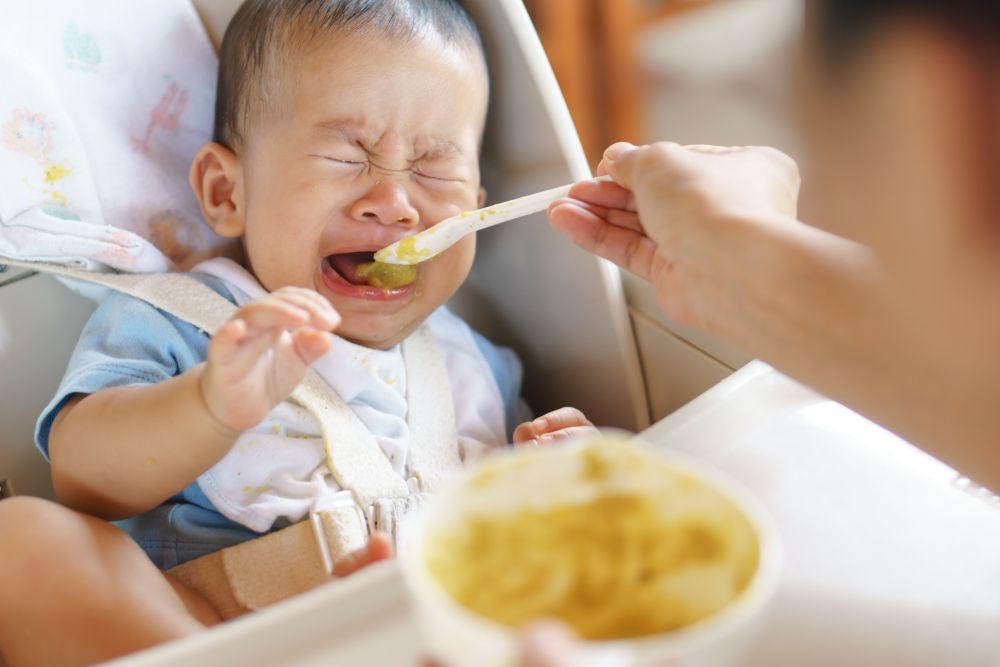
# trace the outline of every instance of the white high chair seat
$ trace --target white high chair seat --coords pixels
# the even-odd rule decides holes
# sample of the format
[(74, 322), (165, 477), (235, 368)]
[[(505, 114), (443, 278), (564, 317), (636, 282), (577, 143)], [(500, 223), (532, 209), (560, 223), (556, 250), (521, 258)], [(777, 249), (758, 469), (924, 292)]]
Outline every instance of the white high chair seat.
[(214, 115), (215, 59), (211, 43), (200, 28), (198, 15), (186, 0), (165, 0), (145, 5), (107, 0), (93, 0), (85, 4), (53, 0), (39, 0), (7, 7), (0, 29), (0, 71), (4, 71), (4, 85), (0, 90), (0, 255), (17, 259), (50, 261), (97, 270), (110, 268), (130, 272), (160, 272), (188, 268), (204, 258), (224, 253), (234, 242), (217, 236), (200, 220), (200, 209), (186, 179), (191, 158), (211, 130)]

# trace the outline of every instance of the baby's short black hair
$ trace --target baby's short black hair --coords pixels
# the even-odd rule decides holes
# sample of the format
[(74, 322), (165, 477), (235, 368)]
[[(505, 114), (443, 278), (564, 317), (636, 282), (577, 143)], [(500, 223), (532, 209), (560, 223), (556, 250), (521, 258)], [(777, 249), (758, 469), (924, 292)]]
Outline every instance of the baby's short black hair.
[(245, 0), (227, 27), (220, 49), (213, 141), (235, 150), (245, 142), (245, 132), (252, 115), (266, 105), (266, 84), (270, 69), (274, 69), (275, 58), (292, 47), (307, 44), (314, 39), (336, 31), (365, 32), (397, 39), (415, 39), (427, 33), (435, 34), (449, 44), (470, 47), (482, 55), (485, 67), (485, 50), (475, 23), (458, 0)]

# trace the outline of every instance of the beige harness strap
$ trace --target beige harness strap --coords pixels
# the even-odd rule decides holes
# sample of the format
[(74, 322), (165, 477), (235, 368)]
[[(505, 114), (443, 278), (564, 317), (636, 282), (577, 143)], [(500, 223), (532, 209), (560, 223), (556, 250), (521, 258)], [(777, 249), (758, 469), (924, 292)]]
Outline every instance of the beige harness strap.
[(461, 469), (462, 463), (456, 444), (458, 440), (454, 404), (444, 356), (430, 327), (425, 324), (403, 342), (403, 352), (407, 381), (408, 422), (411, 440), (408, 461), (410, 473), (418, 480), (421, 491), (428, 492), (436, 490), (447, 476)]
[(0, 264), (22, 267), (104, 286), (136, 297), (183, 319), (201, 330), (211, 334), (224, 324), (235, 310), (235, 306), (209, 288), (187, 275), (178, 273), (154, 274), (96, 273), (47, 262), (25, 262), (0, 256)]
[[(259, 609), (315, 587), (331, 580), (324, 565), (322, 554), (317, 548), (316, 538), (309, 521), (303, 521), (276, 532), (255, 539), (202, 557), (171, 569), (169, 574), (207, 599), (224, 619), (228, 620)], [(344, 529), (344, 525), (336, 524), (327, 526), (328, 533), (337, 534)], [(367, 530), (359, 525), (350, 531)]]
[(401, 498), (410, 494), (405, 479), (398, 475), (372, 435), (359, 418), (332, 388), (315, 373), (311, 371), (292, 394), (291, 399), (306, 408), (317, 418), (322, 431), (328, 467), (341, 488), (352, 491), (360, 508), (369, 508), (376, 499), (384, 497)]

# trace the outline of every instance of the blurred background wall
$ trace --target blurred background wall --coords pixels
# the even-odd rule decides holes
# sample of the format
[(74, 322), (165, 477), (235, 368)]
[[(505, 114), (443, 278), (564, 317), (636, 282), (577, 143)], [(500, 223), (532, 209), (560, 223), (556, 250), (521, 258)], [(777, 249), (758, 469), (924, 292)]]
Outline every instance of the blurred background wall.
[[(801, 24), (802, 3), (798, 0), (525, 0), (539, 32), (592, 165), (596, 166), (605, 147), (617, 140), (646, 143), (659, 140), (727, 145), (767, 144), (799, 157), (788, 88), (789, 72)], [(642, 360), (651, 420), (662, 418), (749, 361), (744, 353), (668, 320), (657, 307), (653, 291), (642, 281), (626, 273), (623, 277), (631, 317)]]

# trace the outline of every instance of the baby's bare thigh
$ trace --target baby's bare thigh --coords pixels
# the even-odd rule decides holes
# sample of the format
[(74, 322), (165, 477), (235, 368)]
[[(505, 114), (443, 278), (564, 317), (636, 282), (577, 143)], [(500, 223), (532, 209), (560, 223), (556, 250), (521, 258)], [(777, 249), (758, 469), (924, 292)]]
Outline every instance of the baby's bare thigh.
[(54, 664), (65, 665), (92, 664), (194, 633), (220, 620), (206, 600), (161, 572), (126, 534), (103, 521), (41, 499), (20, 497), (0, 501), (0, 534), (4, 534), (4, 556), (0, 561), (0, 652), (12, 666)]

